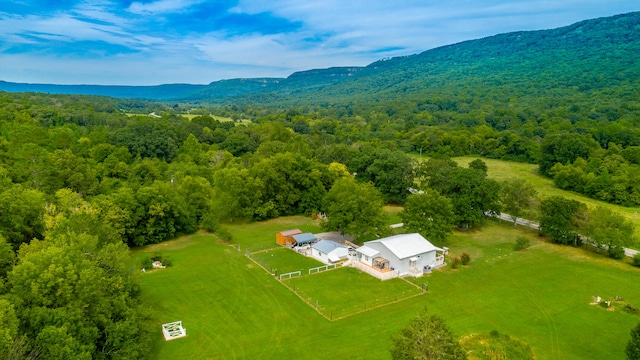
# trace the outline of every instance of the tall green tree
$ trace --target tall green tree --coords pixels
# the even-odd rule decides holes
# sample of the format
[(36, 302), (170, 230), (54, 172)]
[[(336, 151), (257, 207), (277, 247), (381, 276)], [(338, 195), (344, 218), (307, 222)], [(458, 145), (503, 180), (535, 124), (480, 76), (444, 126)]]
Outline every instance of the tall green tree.
[(545, 175), (550, 175), (551, 168), (557, 163), (565, 165), (572, 164), (577, 158), (589, 159), (592, 152), (599, 148), (598, 143), (588, 134), (583, 134), (575, 132), (559, 132), (545, 137), (541, 145), (541, 157), (539, 163), (540, 172)]
[(130, 153), (135, 156), (139, 156), (143, 158), (157, 158), (170, 161), (176, 156), (176, 152), (180, 144), (183, 139), (180, 139), (175, 127), (168, 120), (162, 119), (138, 118), (128, 123), (126, 127), (117, 130), (110, 134), (110, 140), (114, 145), (127, 147)]
[(449, 159), (431, 159), (425, 163), (419, 165), (416, 174), (420, 187), (426, 191), (430, 188), (436, 190), (442, 195), (450, 199), (452, 203), (456, 222), (460, 228), (469, 228), (480, 224), (484, 221), (486, 213), (499, 213), (501, 209), (499, 201), (499, 193), (500, 185), (495, 181), (486, 177), (486, 164), (480, 160), (472, 162), (473, 168), (461, 168), (453, 161)]
[(2, 292), (2, 288), (3, 280), (6, 276), (6, 275), (12, 268), (15, 255), (13, 250), (11, 246), (4, 237), (0, 234), (0, 295)]
[(589, 237), (590, 242), (594, 243), (598, 246), (606, 249), (609, 256), (616, 259), (622, 259), (624, 256), (624, 246), (635, 246), (635, 231), (633, 223), (629, 221), (622, 215), (615, 213), (611, 210), (601, 206), (589, 211), (587, 223), (584, 229), (585, 235)]
[(419, 233), (429, 240), (440, 243), (444, 242), (451, 233), (455, 225), (455, 218), (451, 201), (434, 190), (428, 190), (426, 193), (410, 195), (406, 200), (404, 208), (400, 213), (400, 217), (404, 223), (404, 227), (407, 231)]
[(213, 186), (214, 193), (213, 202), (213, 208), (215, 212), (222, 219), (232, 221), (242, 218), (252, 220), (256, 210), (256, 206), (259, 206), (258, 201), (262, 194), (264, 185), (261, 181), (257, 181), (249, 175), (249, 170), (245, 168), (234, 166), (228, 166), (215, 172)]
[(0, 297), (0, 323), (4, 325), (0, 329), (0, 354), (5, 359), (19, 358), (19, 356), (11, 357), (13, 356), (22, 354), (15, 354), (13, 349), (18, 339), (18, 332), (19, 322), (15, 313), (14, 306), (9, 300)]
[(327, 216), (327, 220), (323, 223), (323, 227), (328, 230), (339, 230), (344, 234), (348, 234), (352, 235), (355, 241), (359, 241), (362, 235), (367, 234), (373, 234), (382, 235), (388, 232), (386, 224), (386, 215), (383, 210), (383, 202), (380, 192), (370, 183), (363, 183), (357, 182), (353, 177), (345, 177), (337, 180), (323, 199), (323, 208)]
[(107, 243), (99, 241), (97, 237), (84, 234), (67, 233), (49, 237), (44, 240), (35, 240), (20, 249), (17, 264), (8, 276), (11, 299), (15, 299), (16, 315), (20, 323), (20, 332), (29, 339), (30, 347), (43, 349), (43, 358), (52, 359), (99, 359), (146, 358), (150, 344), (146, 316), (141, 304), (138, 275), (132, 271), (127, 247), (122, 243)]
[(357, 179), (364, 182), (372, 182), (381, 193), (385, 201), (399, 203), (403, 203), (409, 193), (407, 189), (413, 185), (413, 178), (414, 174), (413, 163), (410, 157), (402, 151), (385, 149), (368, 143), (356, 152), (347, 160), (346, 164), (351, 172), (356, 174)]
[(391, 356), (393, 360), (463, 360), (467, 359), (466, 353), (455, 339), (453, 334), (443, 319), (435, 315), (429, 315), (426, 311), (412, 319), (406, 327), (400, 330), (400, 332), (392, 337), (392, 343)]
[(631, 337), (628, 342), (625, 351), (626, 356), (627, 360), (640, 360), (640, 323), (634, 327), (631, 331)]
[(581, 242), (579, 238), (578, 232), (584, 225), (587, 210), (585, 205), (575, 200), (567, 199), (560, 196), (553, 196), (545, 199), (541, 203), (541, 211), (540, 230), (541, 234), (549, 236), (553, 242), (562, 244), (579, 246)]
[(43, 219), (45, 209), (45, 198), (41, 191), (26, 189), (20, 184), (15, 184), (0, 194), (0, 234), (4, 235), (8, 241), (16, 250), (21, 243), (28, 242), (34, 238), (42, 238), (45, 230)]
[(467, 228), (479, 225), (484, 221), (486, 213), (499, 213), (501, 208), (499, 202), (499, 184), (494, 180), (486, 178), (484, 173), (475, 169), (456, 168), (450, 175), (447, 183), (442, 187), (436, 189), (449, 198), (453, 205), (456, 222), (460, 228)]
[(500, 190), (500, 197), (503, 208), (502, 210), (510, 216), (516, 229), (517, 224), (517, 219), (526, 215), (534, 204), (537, 192), (533, 186), (525, 180), (521, 179), (510, 179), (502, 182)]
[(321, 201), (327, 190), (331, 185), (332, 179), (326, 166), (315, 161), (307, 159), (299, 155), (286, 152), (259, 161), (248, 171), (251, 177), (263, 184), (263, 190), (258, 198), (256, 217), (265, 218), (259, 214), (261, 205), (267, 204), (273, 216), (288, 215), (318, 211), (321, 205)]

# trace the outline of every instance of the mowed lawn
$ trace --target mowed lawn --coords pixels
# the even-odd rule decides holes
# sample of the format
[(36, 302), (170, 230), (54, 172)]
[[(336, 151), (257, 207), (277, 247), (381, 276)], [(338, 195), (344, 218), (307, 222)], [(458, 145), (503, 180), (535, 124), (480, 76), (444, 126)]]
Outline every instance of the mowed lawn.
[(321, 232), (319, 220), (301, 216), (291, 216), (287, 217), (283, 217), (260, 222), (247, 223), (241, 222), (223, 225), (233, 233), (232, 243), (239, 246), (243, 252), (246, 250), (253, 252), (269, 249), (279, 246), (276, 242), (276, 233), (283, 231), (294, 229), (299, 229), (303, 232), (317, 233)]
[(317, 303), (317, 310), (326, 317), (333, 319), (337, 319), (370, 309), (418, 295), (423, 292), (421, 288), (398, 278), (385, 281), (381, 281), (354, 268), (346, 267), (313, 274), (309, 276), (287, 280), (284, 282), (314, 308)]
[(303, 276), (308, 274), (308, 269), (324, 265), (323, 263), (313, 258), (306, 257), (288, 248), (279, 246), (277, 248), (263, 251), (251, 254), (251, 258), (253, 259), (261, 265), (268, 271), (277, 275), (285, 274), (291, 272), (300, 271)]
[[(453, 256), (465, 251), (472, 255), (471, 265), (455, 270), (446, 267), (417, 280), (415, 284), (428, 283), (429, 291), (422, 295), (369, 310), (335, 321), (325, 319), (289, 289), (295, 284), (296, 291), (318, 298), (319, 305), (342, 304), (364, 305), (375, 293), (386, 294), (412, 287), (405, 282), (395, 291), (396, 284), (348, 273), (354, 269), (340, 269), (280, 282), (244, 256), (244, 252), (222, 243), (213, 236), (197, 235), (137, 250), (135, 256), (139, 257), (141, 252), (159, 252), (171, 256), (175, 266), (146, 273), (142, 280), (145, 305), (151, 310), (156, 327), (152, 357), (156, 359), (233, 359), (240, 358), (263, 359), (312, 359), (336, 357), (358, 359), (389, 359), (390, 337), (424, 308), (443, 317), (457, 337), (494, 330), (516, 337), (532, 346), (538, 359), (622, 359), (630, 329), (640, 321), (640, 317), (617, 308), (612, 311), (590, 304), (594, 295), (605, 299), (620, 296), (633, 306), (640, 307), (640, 269), (579, 249), (558, 246), (540, 241), (535, 233), (490, 221), (481, 231), (456, 232), (446, 245)], [(187, 337), (169, 342), (163, 341), (160, 324), (181, 319), (187, 329)], [(529, 236), (533, 246), (526, 251), (514, 252), (512, 246), (518, 236)], [(236, 240), (251, 248), (251, 241), (234, 232)], [(294, 227), (301, 228), (308, 219), (302, 218)]]

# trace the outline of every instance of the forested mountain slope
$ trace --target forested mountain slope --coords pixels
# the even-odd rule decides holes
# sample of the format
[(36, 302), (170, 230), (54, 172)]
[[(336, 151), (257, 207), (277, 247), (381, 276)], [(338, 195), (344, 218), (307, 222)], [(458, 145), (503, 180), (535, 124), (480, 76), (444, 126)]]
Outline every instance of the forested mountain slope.
[[(633, 89), (640, 74), (640, 65), (636, 59), (640, 49), (640, 13), (630, 13), (617, 16), (584, 21), (566, 27), (550, 30), (508, 33), (437, 48), (415, 55), (378, 61), (351, 73), (342, 81), (327, 84), (325, 78), (312, 77), (313, 72), (295, 74), (273, 87), (260, 89), (262, 93), (273, 93), (279, 101), (300, 104), (316, 104), (324, 102), (341, 103), (355, 100), (368, 102), (418, 96), (450, 95), (459, 96), (465, 92), (467, 102), (472, 97), (491, 100), (511, 100), (508, 96), (524, 97), (527, 102), (544, 103), (544, 99), (535, 99), (536, 96), (553, 96), (564, 92), (581, 97), (605, 95), (598, 92), (604, 89)], [(306, 76), (307, 88), (293, 89), (288, 85), (295, 76), (296, 80)], [(244, 97), (243, 102), (265, 102), (265, 96)], [(216, 87), (219, 83), (212, 83), (208, 87)], [(506, 96), (499, 93), (504, 91), (510, 92)], [(500, 94), (500, 99), (495, 99), (495, 94)]]

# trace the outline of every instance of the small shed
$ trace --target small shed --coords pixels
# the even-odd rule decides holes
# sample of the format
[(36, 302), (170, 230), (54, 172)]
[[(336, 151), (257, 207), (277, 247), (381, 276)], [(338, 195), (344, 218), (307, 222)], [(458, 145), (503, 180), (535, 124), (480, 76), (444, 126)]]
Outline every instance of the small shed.
[(317, 259), (327, 264), (331, 264), (339, 262), (340, 260), (348, 258), (349, 247), (337, 243), (332, 241), (326, 240), (321, 240), (316, 243), (312, 245), (312, 256)]
[(294, 241), (293, 245), (297, 246), (301, 246), (306, 244), (310, 244), (318, 240), (317, 239), (312, 233), (304, 233), (302, 234), (294, 235), (292, 236)]
[(298, 229), (291, 229), (293, 230), (289, 230), (278, 232), (276, 235), (276, 242), (281, 245), (290, 246), (296, 242), (293, 238), (294, 235), (302, 234), (302, 231)]

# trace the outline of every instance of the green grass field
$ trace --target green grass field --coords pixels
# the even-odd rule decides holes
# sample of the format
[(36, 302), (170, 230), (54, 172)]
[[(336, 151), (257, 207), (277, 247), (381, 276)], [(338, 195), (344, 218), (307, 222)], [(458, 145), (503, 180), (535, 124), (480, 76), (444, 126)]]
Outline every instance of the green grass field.
[[(480, 158), (487, 164), (488, 170), (488, 177), (500, 181), (515, 177), (524, 179), (533, 185), (538, 192), (541, 199), (553, 196), (561, 196), (570, 199), (576, 200), (585, 204), (590, 208), (594, 208), (600, 206), (607, 208), (624, 216), (634, 223), (636, 238), (640, 239), (640, 228), (637, 224), (640, 208), (636, 207), (626, 207), (608, 203), (590, 198), (577, 193), (564, 190), (557, 188), (551, 179), (543, 176), (538, 173), (538, 165), (505, 161), (494, 159)], [(458, 157), (453, 159), (461, 166), (467, 167), (469, 163), (478, 157)], [(536, 215), (530, 220), (538, 220)]]
[[(234, 121), (232, 118), (228, 117), (224, 117), (210, 114), (211, 117), (221, 122), (230, 122)], [(195, 117), (200, 116), (202, 115), (196, 114), (181, 114), (179, 115), (190, 120), (194, 118)], [(247, 124), (251, 123), (251, 120), (245, 119), (241, 119), (237, 124), (247, 125)]]
[[(592, 199), (574, 192), (563, 190), (556, 187), (552, 179), (545, 177), (539, 174), (537, 164), (532, 164), (513, 162), (494, 159), (480, 158), (483, 161), (487, 164), (488, 170), (488, 177), (500, 181), (512, 178), (521, 178), (532, 184), (542, 198), (554, 196), (560, 196), (579, 201), (590, 207), (603, 206), (622, 214), (631, 220), (636, 222), (640, 208), (636, 207), (625, 207), (608, 203), (601, 201)], [(479, 157), (458, 157), (453, 159), (461, 166), (468, 167), (469, 162), (471, 162)]]
[(301, 271), (302, 276), (309, 274), (307, 269), (325, 265), (315, 259), (303, 256), (288, 248), (277, 245), (277, 248), (254, 253), (251, 254), (251, 258), (253, 259), (269, 271), (278, 275), (297, 271)]
[[(349, 269), (339, 269), (280, 282), (246, 257), (243, 251), (222, 243), (215, 236), (195, 235), (137, 250), (133, 256), (159, 251), (172, 257), (174, 267), (145, 273), (142, 280), (145, 303), (151, 311), (155, 325), (152, 357), (158, 359), (186, 358), (191, 359), (275, 358), (310, 359), (337, 357), (380, 359), (389, 358), (390, 337), (424, 308), (443, 317), (458, 337), (495, 330), (515, 337), (530, 344), (538, 359), (622, 359), (630, 329), (640, 321), (640, 316), (625, 312), (618, 306), (612, 311), (590, 303), (595, 295), (605, 299), (620, 296), (633, 306), (640, 307), (640, 287), (636, 286), (640, 269), (579, 249), (554, 245), (541, 241), (535, 233), (490, 221), (482, 230), (455, 233), (446, 244), (453, 256), (465, 251), (473, 256), (470, 265), (456, 270), (445, 268), (415, 280), (415, 284), (428, 283), (429, 291), (425, 294), (358, 313), (340, 320), (329, 321), (289, 288), (295, 286), (296, 291), (315, 305), (315, 297), (325, 311), (352, 305), (361, 306), (374, 297), (387, 297), (396, 292), (420, 290), (401, 280), (382, 282)], [(244, 248), (273, 246), (278, 223), (300, 228), (309, 225), (310, 219), (295, 217), (264, 223), (231, 227), (236, 242)], [(164, 342), (161, 333), (161, 323), (182, 320), (187, 330), (187, 338)], [(515, 253), (511, 248), (519, 235), (531, 238), (532, 248)], [(263, 237), (258, 236), (259, 228), (270, 229)]]
[(292, 278), (284, 283), (314, 308), (317, 301), (318, 306), (317, 311), (329, 319), (338, 319), (398, 301), (422, 294), (421, 288), (398, 278), (385, 281), (381, 281), (354, 268), (347, 267), (323, 272), (299, 278)]
[(303, 232), (308, 232), (317, 233), (321, 232), (319, 221), (309, 218), (301, 216), (292, 216), (268, 220), (261, 222), (255, 222), (251, 223), (241, 222), (223, 225), (231, 231), (234, 236), (233, 243), (239, 245), (243, 252), (246, 250), (253, 252), (274, 248), (278, 246), (276, 242), (276, 233), (282, 231), (293, 229), (299, 229)]
[(403, 206), (393, 205), (387, 205), (383, 208), (388, 217), (388, 224), (390, 225), (395, 224), (403, 222), (402, 221), (399, 215), (399, 213), (403, 210)]

